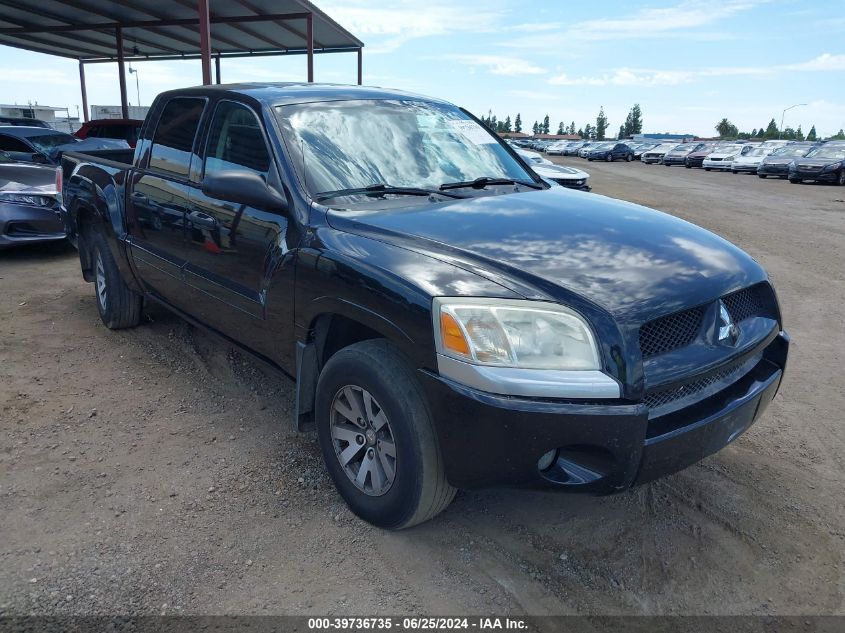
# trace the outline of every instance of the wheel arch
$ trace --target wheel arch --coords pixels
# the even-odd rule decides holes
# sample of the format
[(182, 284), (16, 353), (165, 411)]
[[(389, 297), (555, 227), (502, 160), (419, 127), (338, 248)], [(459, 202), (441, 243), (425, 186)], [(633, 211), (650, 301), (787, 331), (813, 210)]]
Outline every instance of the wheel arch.
[(296, 407), (294, 419), (298, 430), (302, 430), (310, 420), (313, 411), (317, 380), (323, 367), (334, 354), (351, 345), (366, 340), (383, 339), (391, 343), (410, 360), (414, 355), (414, 341), (401, 327), (370, 308), (341, 299), (327, 298), (315, 302), (319, 307), (309, 321), (304, 339), (296, 342)]

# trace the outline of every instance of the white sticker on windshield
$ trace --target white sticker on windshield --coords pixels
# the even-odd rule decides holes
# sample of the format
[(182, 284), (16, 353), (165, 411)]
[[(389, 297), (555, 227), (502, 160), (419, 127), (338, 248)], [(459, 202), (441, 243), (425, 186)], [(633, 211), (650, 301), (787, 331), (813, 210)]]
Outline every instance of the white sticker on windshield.
[(463, 120), (449, 120), (448, 124), (451, 129), (462, 136), (470, 142), (474, 144), (493, 144), (496, 142), (492, 135), (485, 130), (482, 126), (469, 119)]

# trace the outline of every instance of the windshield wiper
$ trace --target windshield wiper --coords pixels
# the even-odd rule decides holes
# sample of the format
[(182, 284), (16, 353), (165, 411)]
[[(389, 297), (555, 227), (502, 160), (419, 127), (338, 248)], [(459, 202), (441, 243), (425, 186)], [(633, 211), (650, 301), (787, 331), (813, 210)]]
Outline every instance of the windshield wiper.
[(441, 185), (439, 189), (444, 190), (471, 187), (477, 189), (481, 189), (489, 185), (507, 185), (512, 184), (521, 185), (535, 189), (541, 189), (545, 187), (542, 184), (530, 181), (505, 178), (481, 177), (471, 181), (447, 183)]
[(337, 197), (349, 195), (379, 195), (388, 194), (422, 196), (429, 196), (433, 195), (454, 198), (466, 198), (461, 194), (447, 193), (441, 190), (410, 187), (393, 186), (385, 184), (375, 184), (364, 187), (352, 188), (323, 192), (316, 194), (315, 199), (321, 201)]

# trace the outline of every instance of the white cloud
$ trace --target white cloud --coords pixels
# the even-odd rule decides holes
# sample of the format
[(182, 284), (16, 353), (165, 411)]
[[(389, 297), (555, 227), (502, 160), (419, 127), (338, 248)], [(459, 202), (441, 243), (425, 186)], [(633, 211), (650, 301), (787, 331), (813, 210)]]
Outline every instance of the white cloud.
[(472, 67), (482, 67), (492, 74), (512, 76), (546, 74), (546, 70), (527, 61), (519, 58), (495, 55), (477, 54), (455, 54), (442, 56), (442, 59), (451, 60)]
[(559, 49), (562, 44), (575, 41), (596, 41), (632, 39), (679, 37), (712, 40), (731, 39), (733, 35), (722, 30), (714, 32), (698, 32), (694, 30), (712, 26), (739, 13), (754, 8), (771, 0), (724, 0), (720, 3), (708, 3), (695, 0), (687, 0), (677, 5), (663, 8), (644, 8), (626, 17), (596, 19), (579, 22), (557, 32), (538, 36), (534, 35), (517, 38), (503, 43), (507, 46), (530, 49)]
[(766, 66), (762, 67), (717, 67), (686, 70), (665, 70), (621, 68), (608, 72), (590, 76), (570, 76), (564, 72), (548, 78), (548, 84), (564, 86), (672, 86), (691, 82), (699, 78), (733, 76), (758, 76), (775, 75), (785, 71), (827, 72), (845, 70), (845, 55), (825, 53), (813, 59), (795, 64)]
[(376, 54), (392, 52), (413, 39), (442, 35), (455, 32), (484, 32), (492, 29), (502, 16), (498, 13), (490, 11), (473, 11), (471, 16), (467, 16), (467, 9), (463, 6), (430, 1), (423, 6), (412, 0), (395, 0), (389, 8), (373, 8), (370, 3), (359, 0), (347, 0), (335, 5), (321, 3), (321, 8), (351, 32), (368, 40), (375, 39), (377, 43), (367, 46), (367, 54)]
[(815, 58), (802, 63), (787, 65), (780, 67), (789, 70), (824, 71), (834, 71), (845, 70), (845, 54), (836, 54), (824, 53)]
[(78, 86), (78, 79), (58, 70), (26, 68), (0, 68), (0, 82), (4, 83), (9, 82), (31, 83), (43, 85), (51, 85), (74, 86)]

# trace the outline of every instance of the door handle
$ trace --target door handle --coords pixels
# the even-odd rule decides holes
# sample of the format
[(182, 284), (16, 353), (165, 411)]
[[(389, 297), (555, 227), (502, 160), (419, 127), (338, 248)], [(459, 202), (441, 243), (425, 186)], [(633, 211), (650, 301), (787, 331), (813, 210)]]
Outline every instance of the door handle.
[(207, 228), (215, 228), (217, 225), (217, 221), (214, 217), (199, 211), (192, 211), (189, 215), (190, 220), (193, 224)]
[(147, 195), (137, 192), (133, 192), (131, 195), (132, 200), (137, 203), (144, 204), (148, 203), (149, 199), (148, 199)]

